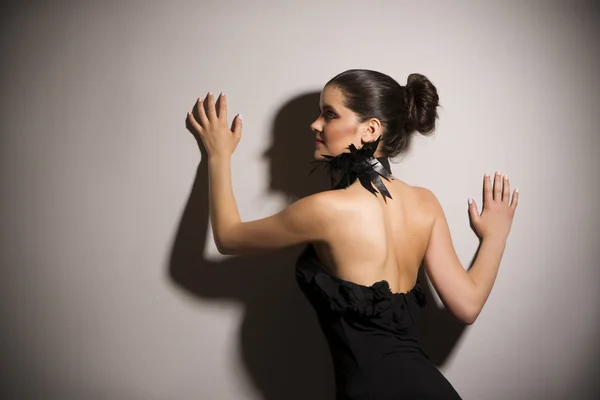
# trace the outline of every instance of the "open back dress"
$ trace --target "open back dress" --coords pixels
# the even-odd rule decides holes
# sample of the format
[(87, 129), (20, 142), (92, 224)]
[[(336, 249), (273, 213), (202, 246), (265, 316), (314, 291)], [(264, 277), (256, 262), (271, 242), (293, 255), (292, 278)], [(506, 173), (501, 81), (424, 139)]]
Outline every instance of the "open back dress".
[(393, 293), (387, 281), (383, 280), (370, 286), (365, 286), (337, 278), (319, 261), (313, 246), (309, 243), (297, 259), (295, 274), (300, 287), (317, 313), (318, 320), (327, 340), (333, 361), (336, 391), (336, 400), (445, 399), (461, 399), (456, 391), (432, 362), (420, 346), (418, 332), (419, 313), (427, 303), (419, 280), (408, 293)]
[[(420, 313), (427, 302), (419, 279), (407, 293), (393, 293), (388, 282), (383, 280), (368, 287), (338, 278), (320, 261), (313, 245), (309, 243), (296, 260), (295, 273), (298, 284), (316, 312), (320, 326), (328, 342), (333, 362), (336, 390), (336, 400), (358, 400), (437, 399), (441, 400), (460, 399), (459, 395), (425, 353), (419, 343), (418, 324)], [(381, 193), (391, 198), (379, 176), (390, 178), (391, 170), (387, 158), (376, 158), (372, 156), (377, 143), (365, 145), (361, 151), (351, 147), (351, 153), (344, 153), (337, 157), (326, 157), (327, 163), (341, 171), (343, 177), (335, 188), (345, 188), (357, 178), (366, 189), (375, 194), (370, 184), (374, 183)]]

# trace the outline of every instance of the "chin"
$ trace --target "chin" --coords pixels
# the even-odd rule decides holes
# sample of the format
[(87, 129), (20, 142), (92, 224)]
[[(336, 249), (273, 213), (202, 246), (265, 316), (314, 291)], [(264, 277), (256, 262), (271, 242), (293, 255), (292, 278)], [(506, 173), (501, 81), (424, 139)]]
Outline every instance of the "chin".
[(316, 149), (313, 156), (315, 160), (323, 160), (326, 158), (321, 155), (325, 152), (318, 150), (320, 149)]

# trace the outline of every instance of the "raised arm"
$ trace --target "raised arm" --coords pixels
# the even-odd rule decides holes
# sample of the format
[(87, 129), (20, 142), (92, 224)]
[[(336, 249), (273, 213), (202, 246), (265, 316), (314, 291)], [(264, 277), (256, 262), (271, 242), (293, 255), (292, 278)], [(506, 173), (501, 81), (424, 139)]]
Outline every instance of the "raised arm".
[(204, 100), (199, 98), (194, 109), (186, 116), (193, 131), (201, 140), (207, 152), (209, 175), (209, 205), (212, 230), (218, 250), (223, 254), (245, 254), (278, 249), (305, 242), (323, 241), (332, 215), (328, 194), (320, 193), (299, 200), (282, 211), (267, 218), (242, 223), (231, 185), (231, 157), (241, 139), (242, 125), (240, 114), (235, 118), (230, 129), (227, 124), (227, 103), (224, 95), (219, 96), (217, 108), (211, 91)]
[(496, 278), (518, 201), (518, 192), (514, 191), (511, 205), (508, 178), (496, 173), (493, 191), (489, 175), (484, 176), (484, 199), (483, 212), (480, 216), (473, 200), (469, 206), (469, 211), (473, 225), (482, 241), (475, 262), (467, 273), (456, 255), (445, 215), (439, 202), (433, 193), (427, 190), (428, 203), (435, 216), (435, 220), (428, 247), (423, 262), (427, 273), (446, 307), (459, 319), (467, 324), (472, 324), (476, 320), (489, 296)]
[(323, 241), (330, 223), (328, 223), (332, 216), (331, 203), (328, 192), (318, 193), (298, 200), (280, 212), (262, 219), (246, 222), (241, 221), (231, 186), (230, 160), (226, 158), (220, 158), (209, 161), (210, 189), (210, 210), (213, 233), (218, 250), (221, 254), (236, 255), (258, 253), (283, 248), (302, 243)]

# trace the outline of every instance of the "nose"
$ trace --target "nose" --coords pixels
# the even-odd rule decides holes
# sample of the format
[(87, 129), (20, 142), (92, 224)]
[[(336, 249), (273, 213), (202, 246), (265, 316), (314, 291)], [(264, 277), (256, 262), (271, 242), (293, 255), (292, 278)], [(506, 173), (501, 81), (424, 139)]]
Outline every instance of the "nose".
[(310, 126), (310, 127), (312, 131), (317, 133), (321, 131), (321, 125), (319, 121), (321, 120), (318, 117)]

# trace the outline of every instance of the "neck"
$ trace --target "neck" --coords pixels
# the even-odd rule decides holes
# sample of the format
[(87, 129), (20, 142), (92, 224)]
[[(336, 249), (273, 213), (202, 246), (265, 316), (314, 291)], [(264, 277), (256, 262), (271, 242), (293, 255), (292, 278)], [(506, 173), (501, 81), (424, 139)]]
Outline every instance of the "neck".
[(391, 168), (389, 160), (389, 158), (384, 156), (376, 156), (375, 158), (380, 162), (387, 171), (391, 174)]
[[(376, 151), (380, 138), (375, 141), (366, 143), (358, 150), (354, 144), (350, 144), (348, 148), (351, 152), (344, 152), (334, 156), (323, 155), (325, 160), (318, 160), (313, 162), (324, 162), (327, 166), (331, 177), (332, 189), (337, 189), (346, 188), (358, 179), (363, 187), (375, 195), (379, 192), (385, 197), (392, 198), (382, 181), (381, 177), (387, 180), (392, 180), (391, 171), (388, 157), (382, 156), (382, 153)], [(340, 177), (340, 178), (335, 186), (333, 177), (334, 173)], [(376, 186), (377, 190), (373, 189), (373, 184)]]

